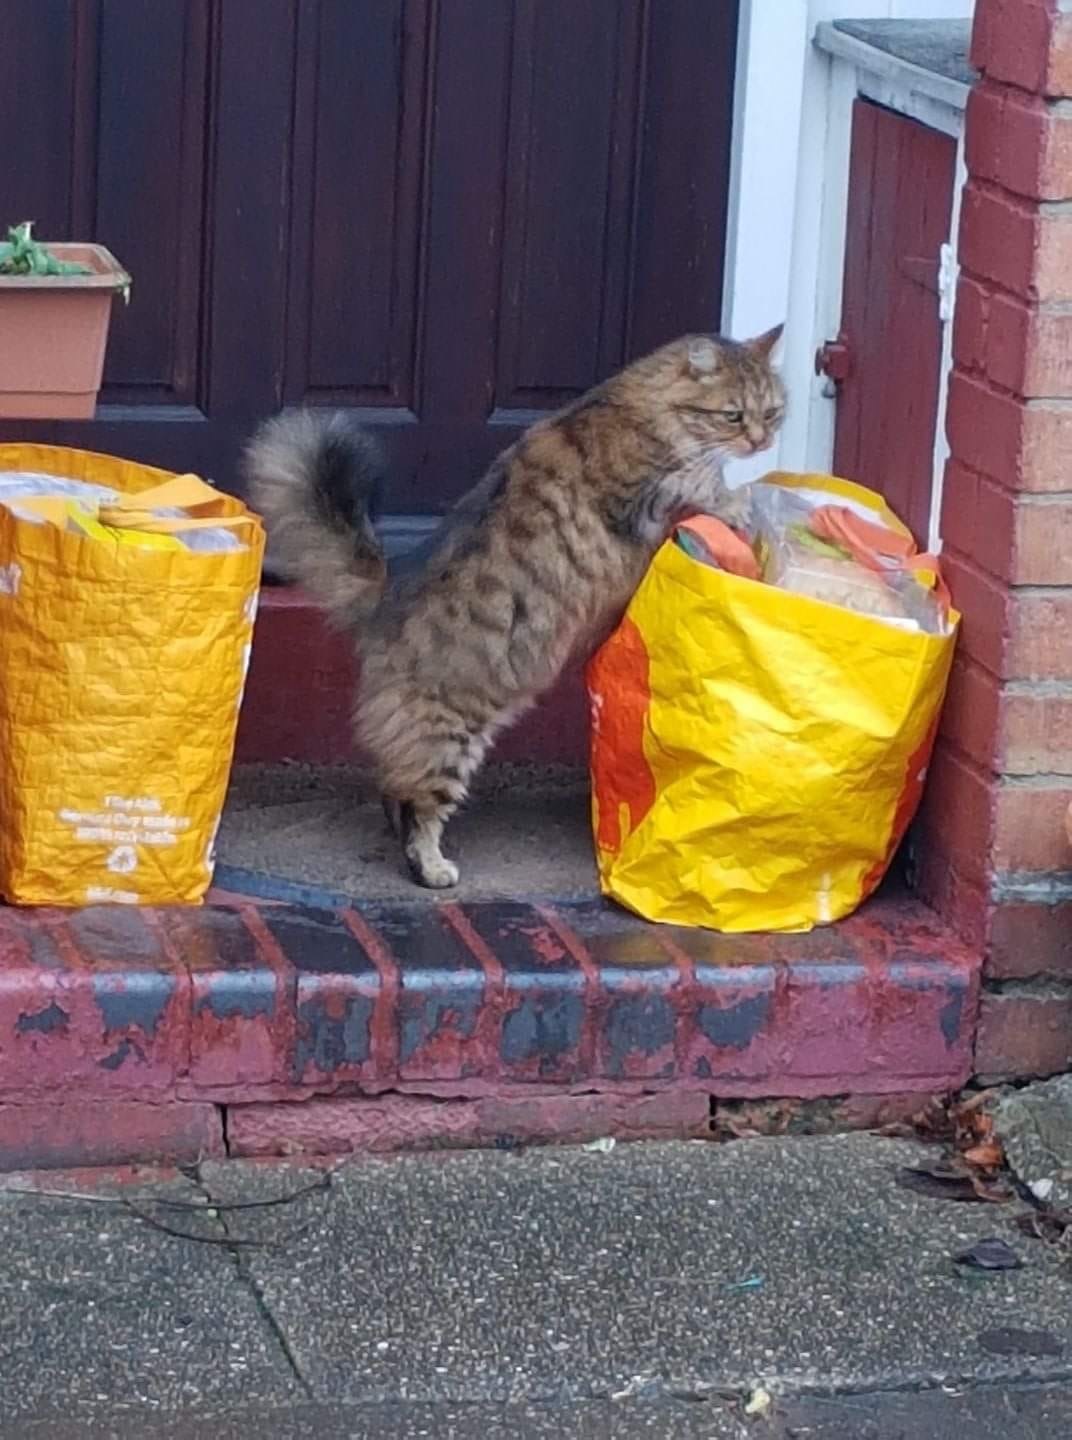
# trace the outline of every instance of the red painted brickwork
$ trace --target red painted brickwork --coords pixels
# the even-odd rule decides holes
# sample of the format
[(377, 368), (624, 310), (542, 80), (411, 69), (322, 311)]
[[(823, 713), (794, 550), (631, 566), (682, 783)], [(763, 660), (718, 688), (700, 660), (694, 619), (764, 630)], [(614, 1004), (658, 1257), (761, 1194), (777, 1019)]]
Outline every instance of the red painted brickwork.
[(1020, 494), (1068, 490), (1067, 456), (1072, 452), (1072, 400), (1048, 399), (1028, 401), (995, 388), (979, 372), (983, 366), (979, 325), (982, 315), (979, 283), (967, 278), (960, 284), (954, 330), (954, 354), (959, 366), (951, 380), (946, 429), (959, 464)]
[(274, 761), (294, 759), (316, 764), (332, 763), (352, 758), (350, 711), (355, 673), (352, 646), (348, 638), (330, 629), (314, 606), (296, 589), (266, 587), (262, 593), (236, 746), (237, 761)]
[(227, 1131), (231, 1155), (257, 1157), (378, 1153), (479, 1146), (505, 1148), (523, 1144), (582, 1143), (607, 1137), (621, 1140), (702, 1138), (710, 1134), (710, 1101), (706, 1095), (681, 1091), (645, 1096), (577, 1095), (507, 1096), (439, 1101), (420, 1096), (398, 1095), (311, 1100), (300, 1104), (256, 1104), (231, 1107)]
[(1072, 681), (1072, 648), (1067, 642), (1068, 628), (1072, 621), (1072, 590), (1059, 586), (1017, 588), (983, 569), (975, 560), (961, 552), (950, 541), (942, 563), (956, 603), (964, 613), (959, 649), (961, 656), (973, 660), (1002, 681)]
[(1064, 817), (1072, 800), (1072, 777), (1059, 777), (1051, 780), (1035, 779), (1020, 782), (1003, 778), (998, 787), (994, 825), (993, 860), (998, 872), (1056, 872), (1067, 868), (1070, 857)]
[(418, 1096), (397, 1095), (314, 1100), (299, 1104), (257, 1104), (231, 1107), (228, 1120), (228, 1142), (231, 1155), (258, 1158), (302, 1155), (377, 1154), (477, 1146), (509, 1148), (515, 1145), (583, 1143), (605, 1138), (616, 1140), (710, 1138), (725, 1140), (759, 1135), (830, 1134), (910, 1122), (934, 1099), (934, 1091), (912, 1091), (889, 1095), (863, 1095), (816, 1100), (780, 1099), (710, 1102), (706, 1096), (682, 1091), (642, 1096), (574, 1095), (520, 1097), (502, 1096), (476, 1100), (437, 1101)]
[(999, 0), (979, 8), (973, 35), (972, 56), (974, 64), (991, 78), (1046, 97), (1064, 97), (1072, 94), (1072, 14), (1062, 12), (1057, 0)]
[(959, 253), (962, 270), (958, 291), (947, 427), (950, 445), (942, 517), (948, 579), (966, 617), (917, 847), (921, 890), (963, 934), (985, 952), (985, 992), (975, 1063), (984, 1075), (1050, 1074), (1072, 1064), (1072, 855), (1065, 821), (1072, 794), (1072, 300), (1072, 156), (1072, 17), (1054, 0), (977, 0), (972, 55), (983, 76), (968, 100), (966, 146), (969, 179), (963, 199)]
[[(1039, 304), (1003, 290), (987, 289), (981, 275), (969, 273), (964, 282), (965, 309), (954, 329), (954, 357), (962, 367), (981, 372), (981, 378), (998, 388), (1027, 399), (1065, 397), (1072, 381), (1072, 361), (1068, 349), (1072, 320), (1063, 300)], [(989, 251), (984, 220), (969, 209), (966, 220), (977, 232), (976, 249)], [(991, 269), (1012, 268), (1002, 259), (994, 259)], [(1029, 272), (1037, 284), (1037, 256)], [(1069, 281), (1062, 280), (1062, 291)]]
[[(925, 839), (921, 847), (924, 854), (938, 852), (951, 859), (958, 876), (984, 891), (990, 876), (995, 798), (988, 773), (968, 760), (955, 746), (943, 743), (936, 746), (920, 818)], [(924, 891), (940, 911), (947, 914), (946, 908), (927, 880)]]
[(1033, 993), (987, 993), (983, 998), (976, 1049), (976, 1074), (986, 1082), (1006, 1078), (1048, 1076), (1072, 1069), (1072, 994), (1065, 986), (1056, 986)]
[[(711, 1097), (893, 1095), (955, 1089), (971, 1077), (981, 963), (928, 909), (903, 896), (877, 899), (839, 926), (802, 935), (730, 937), (649, 925), (599, 901), (536, 907), (518, 902), (384, 903), (337, 913), (296, 907), (93, 908), (60, 912), (0, 910), (0, 1168), (192, 1158), (221, 1149), (223, 1106), (231, 1144), (244, 1152), (524, 1140), (702, 1132)], [(336, 1106), (306, 1108), (318, 1096)]]
[(102, 1167), (133, 1162), (188, 1164), (204, 1159), (221, 1157), (225, 1154), (221, 1112), (216, 1105), (171, 1100), (161, 1104), (115, 1098), (83, 1100), (69, 1094), (50, 1096), (46, 1102), (8, 1103), (0, 1101), (0, 1172), (80, 1166)]
[(1049, 304), (1072, 299), (1072, 214), (1060, 206), (1034, 204), (984, 181), (974, 180), (967, 185), (963, 199), (964, 243), (959, 260), (970, 272), (1002, 286), (1006, 290), (1028, 301), (1044, 297)]
[(1015, 777), (1072, 775), (1072, 686), (1058, 681), (1045, 685), (1030, 681), (1000, 682), (993, 673), (962, 655), (954, 663), (942, 723), (942, 735), (968, 760), (985, 769), (991, 767), (1005, 775)]
[(943, 500), (943, 539), (958, 551), (969, 556), (990, 575), (1009, 584), (1062, 587), (1068, 582), (1072, 552), (1072, 497), (1061, 495), (1018, 495), (984, 473), (971, 469), (958, 457), (947, 468)]
[[(966, 157), (970, 175), (1002, 187), (1012, 195), (1039, 201), (1060, 201), (1072, 197), (1072, 114), (1062, 108), (1064, 96), (1052, 101), (988, 79), (974, 89), (968, 103), (968, 128), (966, 134)], [(976, 15), (990, 7), (984, 0)]]
[(1056, 904), (1007, 904), (999, 907), (992, 923), (986, 976), (995, 980), (1053, 978), (1072, 981), (1072, 900)]
[(1006, 774), (1021, 776), (1045, 774), (1066, 775), (1072, 773), (1072, 686), (1051, 691), (1039, 686), (1024, 685), (1022, 689), (1011, 690), (1007, 687), (1003, 698), (998, 743), (998, 759)]
[(944, 754), (948, 744), (978, 767), (988, 768), (994, 759), (1004, 700), (1003, 688), (992, 672), (972, 661), (962, 651), (954, 660), (941, 721), (940, 748)]

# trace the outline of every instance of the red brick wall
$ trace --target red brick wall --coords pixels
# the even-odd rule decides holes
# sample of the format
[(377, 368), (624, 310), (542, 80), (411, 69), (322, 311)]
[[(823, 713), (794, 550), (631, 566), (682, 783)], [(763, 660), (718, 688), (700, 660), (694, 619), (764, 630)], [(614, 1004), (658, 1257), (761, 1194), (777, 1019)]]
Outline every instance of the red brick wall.
[(987, 986), (976, 1066), (983, 1075), (1047, 1073), (1072, 1067), (1072, 853), (1064, 821), (1072, 796), (1072, 21), (1055, 0), (977, 0), (972, 57), (982, 76), (969, 101), (966, 137), (968, 177), (959, 239), (961, 260), (948, 423), (952, 455), (946, 471), (943, 529), (949, 578), (966, 618), (923, 823), (921, 882), (926, 893), (986, 955)]

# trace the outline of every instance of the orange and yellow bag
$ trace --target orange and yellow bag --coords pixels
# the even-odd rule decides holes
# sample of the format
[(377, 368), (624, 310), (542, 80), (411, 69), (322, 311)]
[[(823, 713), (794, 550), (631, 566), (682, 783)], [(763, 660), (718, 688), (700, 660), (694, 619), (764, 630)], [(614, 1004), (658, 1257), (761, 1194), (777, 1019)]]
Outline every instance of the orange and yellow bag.
[(115, 458), (60, 447), (0, 444), (0, 472), (77, 481), (120, 493), (91, 505), (59, 495), (0, 496), (0, 893), (10, 903), (72, 905), (100, 902), (163, 904), (199, 902), (212, 881), (215, 837), (226, 792), (257, 604), (264, 540), (261, 522), (239, 502), (190, 475), (179, 476)]
[[(950, 669), (959, 617), (948, 611), (947, 634), (914, 630), (700, 563), (671, 540), (657, 554), (616, 632), (591, 661), (593, 822), (602, 890), (649, 920), (708, 927), (727, 932), (806, 929), (850, 914), (880, 883), (918, 805)], [(772, 475), (765, 482), (809, 492), (814, 502), (850, 508), (901, 536), (904, 568), (934, 569), (929, 557), (913, 557), (909, 533), (877, 495), (835, 477)]]

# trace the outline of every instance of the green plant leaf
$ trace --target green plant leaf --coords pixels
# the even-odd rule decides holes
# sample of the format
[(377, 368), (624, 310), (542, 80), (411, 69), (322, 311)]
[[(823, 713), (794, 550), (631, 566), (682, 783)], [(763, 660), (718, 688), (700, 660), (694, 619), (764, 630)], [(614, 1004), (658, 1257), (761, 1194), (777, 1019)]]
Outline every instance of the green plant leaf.
[(0, 245), (0, 274), (22, 276), (79, 275), (92, 273), (90, 267), (77, 262), (62, 261), (32, 237), (32, 222), (26, 221), (8, 228), (8, 240)]

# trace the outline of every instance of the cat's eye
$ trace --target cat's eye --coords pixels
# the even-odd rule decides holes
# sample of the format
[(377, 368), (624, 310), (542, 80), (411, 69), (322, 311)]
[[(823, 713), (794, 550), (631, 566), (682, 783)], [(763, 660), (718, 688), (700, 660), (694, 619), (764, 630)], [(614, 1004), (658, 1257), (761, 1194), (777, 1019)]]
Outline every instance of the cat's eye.
[(730, 425), (740, 425), (743, 421), (743, 411), (739, 409), (726, 409), (720, 412), (723, 419)]
[(779, 419), (781, 412), (779, 408), (774, 408), (764, 411), (764, 420), (769, 423), (773, 423)]

